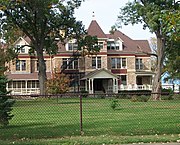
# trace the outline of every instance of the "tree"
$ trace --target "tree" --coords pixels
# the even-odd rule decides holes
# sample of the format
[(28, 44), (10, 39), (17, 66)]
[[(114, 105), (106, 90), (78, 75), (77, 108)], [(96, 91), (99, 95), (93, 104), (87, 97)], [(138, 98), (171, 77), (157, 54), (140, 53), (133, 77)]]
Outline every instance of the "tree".
[[(155, 71), (155, 75), (153, 80), (153, 84), (152, 93), (151, 99), (155, 100), (159, 100), (160, 98), (161, 81), (161, 77), (163, 66), (163, 65), (165, 58), (165, 52), (167, 48), (165, 45), (167, 39), (172, 38), (176, 38), (177, 40), (178, 33), (178, 29), (176, 29), (178, 24), (179, 23), (170, 23), (172, 19), (171, 18), (167, 19), (168, 18), (167, 16), (175, 16), (174, 17), (175, 19), (178, 12), (179, 14), (179, 5), (173, 0), (135, 0), (132, 2), (128, 2), (125, 7), (121, 8), (120, 14), (118, 17), (118, 21), (117, 25), (120, 26), (122, 22), (126, 25), (131, 24), (143, 23), (143, 28), (149, 28), (150, 31), (155, 33), (157, 40), (157, 66)], [(167, 14), (172, 14), (170, 15)]]
[(48, 94), (61, 94), (67, 92), (69, 90), (69, 86), (70, 80), (63, 72), (62, 74), (60, 70), (57, 70), (55, 69), (52, 75), (52, 78), (48, 80), (47, 80), (46, 84), (47, 82), (46, 88), (47, 86), (46, 90)]
[[(46, 68), (44, 58), (44, 52), (52, 55), (57, 52), (57, 39), (63, 42), (67, 38), (73, 38), (80, 39), (85, 33), (84, 28), (81, 22), (77, 21), (73, 15), (75, 9), (81, 5), (82, 0), (68, 0), (64, 1), (60, 0), (1, 0), (0, 5), (1, 25), (4, 30), (8, 31), (8, 28), (17, 28), (21, 30), (24, 34), (30, 38), (31, 42), (30, 49), (31, 47), (31, 52), (35, 52), (37, 56), (39, 65), (39, 71), (38, 76), (40, 84), (40, 93), (45, 95), (45, 83), (47, 79), (46, 72)], [(63, 31), (65, 35), (61, 35), (63, 34), (59, 31)]]
[(6, 85), (8, 81), (5, 75), (4, 74), (5, 70), (6, 70), (5, 66), (5, 62), (7, 61), (9, 57), (7, 57), (6, 53), (5, 53), (3, 45), (1, 43), (0, 48), (0, 57), (1, 55), (0, 60), (0, 125), (5, 126), (7, 126), (9, 124), (9, 120), (13, 118), (11, 117), (15, 116), (11, 114), (12, 108), (13, 105), (15, 101), (11, 99), (10, 100), (10, 96), (6, 96), (10, 93), (6, 91)]

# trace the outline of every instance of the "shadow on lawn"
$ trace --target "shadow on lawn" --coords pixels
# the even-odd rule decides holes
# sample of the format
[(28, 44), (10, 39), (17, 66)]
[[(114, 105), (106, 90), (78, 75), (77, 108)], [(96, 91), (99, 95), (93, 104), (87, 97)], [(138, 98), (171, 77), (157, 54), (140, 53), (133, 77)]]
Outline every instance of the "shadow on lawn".
[(0, 128), (0, 133), (1, 131), (0, 138), (1, 140), (14, 139), (30, 138), (33, 139), (50, 138), (60, 137), (64, 136), (79, 135), (80, 135), (80, 133), (79, 124), (60, 125), (58, 125), (51, 123), (28, 123), (30, 124), (19, 125), (15, 125), (11, 126), (11, 125), (5, 128)]

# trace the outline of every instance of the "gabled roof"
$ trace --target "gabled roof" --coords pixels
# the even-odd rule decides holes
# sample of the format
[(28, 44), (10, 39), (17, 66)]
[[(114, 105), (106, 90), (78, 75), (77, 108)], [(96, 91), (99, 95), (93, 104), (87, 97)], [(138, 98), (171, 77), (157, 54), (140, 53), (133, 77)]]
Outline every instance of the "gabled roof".
[(83, 78), (81, 79), (84, 80), (89, 78), (93, 78), (99, 74), (103, 72), (108, 75), (112, 77), (108, 77), (104, 75), (102, 76), (101, 74), (101, 78), (118, 78), (118, 76), (112, 73), (104, 68), (101, 69), (96, 69), (96, 70), (89, 73)]
[(97, 36), (99, 38), (106, 38), (106, 35), (105, 34), (99, 25), (96, 21), (97, 20), (92, 20), (87, 31), (89, 35), (93, 36)]
[(147, 40), (134, 40), (129, 37), (120, 31), (116, 30), (118, 31), (116, 31), (112, 34), (106, 34), (107, 38), (112, 39), (116, 39), (120, 38), (123, 42), (123, 44), (124, 50), (122, 51), (133, 52), (151, 52), (151, 49), (150, 48)]
[(151, 51), (151, 49), (149, 45), (148, 40), (133, 40), (139, 45), (140, 49), (142, 49), (143, 52), (147, 52), (150, 53)]
[(32, 43), (31, 42), (30, 38), (26, 36), (22, 36), (24, 37), (20, 37), (13, 43), (16, 44), (21, 40), (27, 41), (25, 42), (28, 44)]

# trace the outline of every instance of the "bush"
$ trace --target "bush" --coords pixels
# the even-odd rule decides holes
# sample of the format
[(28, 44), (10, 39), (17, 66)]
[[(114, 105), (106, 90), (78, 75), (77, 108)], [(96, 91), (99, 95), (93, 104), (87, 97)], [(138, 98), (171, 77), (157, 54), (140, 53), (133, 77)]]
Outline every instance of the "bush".
[(174, 94), (173, 97), (175, 100), (180, 100), (180, 94)]
[(137, 96), (138, 95), (133, 95), (131, 99), (132, 102), (147, 102), (149, 100), (150, 96), (143, 95)]
[(163, 100), (173, 100), (174, 98), (173, 99), (173, 94), (168, 94), (170, 95), (162, 95), (161, 98)]
[(88, 91), (82, 90), (81, 93), (83, 98), (87, 98), (88, 96)]
[(114, 111), (118, 105), (118, 100), (117, 99), (113, 99), (111, 102), (111, 107)]

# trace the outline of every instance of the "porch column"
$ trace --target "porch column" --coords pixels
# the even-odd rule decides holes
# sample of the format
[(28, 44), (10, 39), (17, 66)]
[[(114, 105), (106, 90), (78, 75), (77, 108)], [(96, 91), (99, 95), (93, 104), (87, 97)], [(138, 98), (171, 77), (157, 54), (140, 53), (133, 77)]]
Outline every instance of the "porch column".
[(117, 85), (118, 87), (117, 83), (117, 79), (113, 79), (113, 93), (118, 93), (118, 90)]
[(112, 89), (113, 89), (113, 93), (115, 93), (115, 79), (113, 79), (112, 86), (113, 86)]
[(86, 78), (85, 83), (85, 91), (87, 91), (88, 84), (88, 80)]
[(93, 79), (89, 79), (89, 93), (92, 94), (93, 94), (94, 91), (93, 86)]
[(92, 83), (91, 85), (92, 81), (91, 79), (87, 80), (89, 81), (89, 86), (88, 90), (91, 95), (92, 93)]
[(25, 80), (25, 92), (27, 95), (28, 90), (27, 92), (27, 80)]

